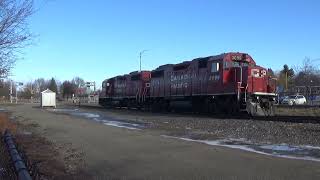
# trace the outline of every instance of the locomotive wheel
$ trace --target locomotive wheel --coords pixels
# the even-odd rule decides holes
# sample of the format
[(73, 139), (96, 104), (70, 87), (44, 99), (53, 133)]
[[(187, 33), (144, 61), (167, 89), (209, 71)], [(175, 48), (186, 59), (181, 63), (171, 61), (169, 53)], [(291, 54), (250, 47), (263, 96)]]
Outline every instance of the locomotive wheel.
[(219, 114), (220, 112), (219, 108), (218, 107), (217, 102), (213, 101), (211, 101), (210, 103), (209, 101), (208, 109), (208, 113), (213, 114)]
[(164, 107), (163, 102), (163, 100), (156, 100), (158, 101), (154, 101), (151, 106), (151, 111), (154, 112), (161, 112)]
[(142, 110), (145, 111), (151, 111), (151, 108), (150, 103), (144, 103), (143, 106)]
[(273, 104), (270, 102), (268, 102), (268, 106), (267, 109), (264, 110), (265, 114), (265, 116), (274, 116), (275, 114), (275, 110)]
[(159, 112), (159, 108), (160, 109), (158, 105), (158, 102), (154, 101), (151, 105), (151, 112)]
[(213, 110), (212, 103), (207, 97), (205, 100), (205, 104), (204, 102), (203, 104), (199, 103), (199, 112), (209, 114), (211, 114), (212, 110)]
[(133, 105), (133, 102), (132, 101), (128, 101), (127, 106), (128, 111), (129, 110), (132, 109)]
[(223, 97), (223, 98), (219, 100), (219, 104), (218, 106), (220, 110), (223, 114), (231, 114), (232, 110), (231, 106), (232, 107), (231, 105), (230, 107), (231, 102), (230, 98), (226, 97)]
[(240, 108), (238, 103), (237, 102), (233, 102), (231, 108), (230, 106), (231, 110), (231, 114), (234, 115), (238, 114), (240, 112)]
[(192, 109), (193, 113), (197, 114), (200, 113), (209, 113), (210, 111), (210, 106), (209, 108), (210, 102), (208, 99), (194, 99), (192, 102)]
[(197, 99), (193, 99), (192, 102), (192, 111), (195, 115), (196, 114), (200, 112), (199, 103)]
[(164, 99), (160, 101), (160, 111), (163, 112), (169, 112), (170, 108), (169, 107), (169, 103), (165, 100)]

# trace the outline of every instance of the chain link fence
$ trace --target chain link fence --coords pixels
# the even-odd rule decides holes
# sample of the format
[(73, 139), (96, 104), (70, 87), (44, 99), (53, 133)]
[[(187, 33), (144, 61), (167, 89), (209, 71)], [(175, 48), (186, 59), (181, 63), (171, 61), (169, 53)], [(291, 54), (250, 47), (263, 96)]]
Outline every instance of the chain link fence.
[(296, 94), (302, 95), (306, 98), (307, 102), (306, 105), (317, 106), (319, 106), (320, 104), (320, 86), (296, 86), (292, 88), (285, 92), (279, 92), (278, 95), (279, 103), (287, 96), (294, 95), (298, 95)]

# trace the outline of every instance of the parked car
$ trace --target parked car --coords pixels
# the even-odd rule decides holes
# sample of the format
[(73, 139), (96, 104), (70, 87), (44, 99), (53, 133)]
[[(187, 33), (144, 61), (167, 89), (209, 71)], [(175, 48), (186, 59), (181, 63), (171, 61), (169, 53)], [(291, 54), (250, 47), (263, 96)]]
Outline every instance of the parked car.
[(289, 97), (287, 96), (285, 96), (281, 95), (283, 96), (278, 96), (277, 101), (278, 104), (282, 104), (283, 100)]
[(287, 98), (283, 99), (282, 104), (287, 104), (291, 106), (294, 105), (303, 105), (307, 103), (305, 102), (307, 102), (305, 97), (302, 95), (293, 95), (289, 96)]

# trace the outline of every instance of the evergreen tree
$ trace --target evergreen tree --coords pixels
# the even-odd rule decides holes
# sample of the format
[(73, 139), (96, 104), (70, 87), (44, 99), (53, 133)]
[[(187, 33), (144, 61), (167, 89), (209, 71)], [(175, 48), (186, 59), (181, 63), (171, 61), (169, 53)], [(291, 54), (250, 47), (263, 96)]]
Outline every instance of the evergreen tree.
[(48, 89), (50, 89), (52, 91), (57, 93), (57, 86), (56, 82), (54, 78), (53, 77), (50, 81)]

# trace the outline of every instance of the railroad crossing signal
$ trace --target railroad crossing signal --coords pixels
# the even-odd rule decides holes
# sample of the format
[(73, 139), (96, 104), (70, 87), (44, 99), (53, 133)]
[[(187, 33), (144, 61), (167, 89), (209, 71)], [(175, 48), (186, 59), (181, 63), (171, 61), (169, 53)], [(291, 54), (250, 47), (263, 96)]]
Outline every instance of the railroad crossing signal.
[(94, 91), (96, 91), (96, 83), (94, 82), (86, 82), (87, 89), (88, 88), (89, 88), (93, 86), (94, 87)]

